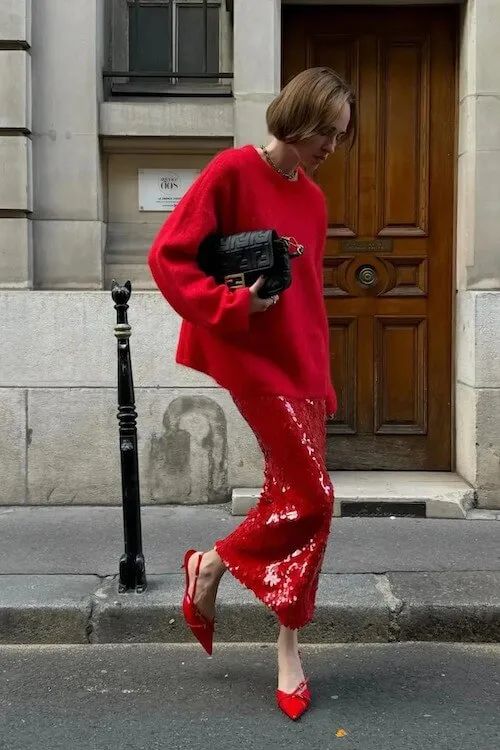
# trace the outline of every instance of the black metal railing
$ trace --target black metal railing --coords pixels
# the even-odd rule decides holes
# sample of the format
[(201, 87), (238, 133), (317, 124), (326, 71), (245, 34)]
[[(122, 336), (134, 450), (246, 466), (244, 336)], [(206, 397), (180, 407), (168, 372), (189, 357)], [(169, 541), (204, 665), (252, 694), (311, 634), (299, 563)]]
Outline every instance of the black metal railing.
[(198, 79), (209, 78), (232, 79), (234, 73), (214, 72), (183, 73), (168, 71), (109, 71), (105, 70), (103, 73), (104, 78), (109, 78), (114, 77), (119, 78), (144, 78), (189, 79), (194, 78)]
[(142, 549), (139, 476), (135, 400), (129, 341), (131, 329), (127, 316), (128, 304), (132, 289), (130, 281), (121, 286), (113, 279), (111, 292), (117, 314), (117, 321), (114, 331), (117, 341), (118, 373), (118, 403), (119, 439), (121, 462), (122, 496), (124, 536), (124, 553), (119, 560), (119, 592), (123, 593), (132, 589), (139, 593), (145, 591), (147, 587), (145, 568), (145, 561)]

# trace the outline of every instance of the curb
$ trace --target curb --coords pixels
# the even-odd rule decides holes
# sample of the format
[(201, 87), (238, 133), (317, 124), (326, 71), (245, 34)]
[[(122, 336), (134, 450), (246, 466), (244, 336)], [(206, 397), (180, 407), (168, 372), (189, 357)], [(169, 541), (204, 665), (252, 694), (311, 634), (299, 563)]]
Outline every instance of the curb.
[[(307, 643), (334, 643), (353, 642), (376, 643), (415, 641), (500, 642), (500, 571), (475, 571), (471, 572), (455, 572), (364, 574), (321, 574), (314, 621), (301, 630), (301, 641)], [(159, 642), (191, 642), (193, 637), (182, 619), (179, 604), (183, 593), (184, 577), (178, 574), (148, 576), (148, 590), (144, 593), (117, 594), (117, 577), (38, 575), (5, 575), (1, 577), (0, 598), (0, 644), (81, 644)], [(223, 582), (219, 591), (216, 640), (220, 642), (273, 642), (277, 635), (277, 619), (252, 593), (232, 579)]]

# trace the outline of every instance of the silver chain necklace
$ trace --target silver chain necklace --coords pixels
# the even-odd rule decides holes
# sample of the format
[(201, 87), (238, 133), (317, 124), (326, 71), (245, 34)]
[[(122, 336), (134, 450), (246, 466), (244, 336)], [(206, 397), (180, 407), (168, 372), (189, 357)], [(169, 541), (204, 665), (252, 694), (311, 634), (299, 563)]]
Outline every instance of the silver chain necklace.
[(295, 180), (297, 174), (297, 170), (296, 168), (290, 172), (288, 172), (280, 168), (275, 162), (270, 155), (266, 147), (262, 145), (261, 148), (265, 158), (269, 165), (277, 172), (287, 180)]

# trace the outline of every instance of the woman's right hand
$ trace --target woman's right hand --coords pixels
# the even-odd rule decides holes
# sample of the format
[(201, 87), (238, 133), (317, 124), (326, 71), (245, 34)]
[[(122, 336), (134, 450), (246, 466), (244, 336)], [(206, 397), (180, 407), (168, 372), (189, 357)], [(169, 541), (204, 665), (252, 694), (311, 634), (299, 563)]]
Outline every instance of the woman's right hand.
[(261, 275), (253, 285), (249, 287), (251, 295), (250, 313), (263, 312), (267, 310), (277, 302), (279, 298), (279, 295), (274, 295), (270, 298), (264, 299), (259, 297), (257, 293), (260, 288), (262, 287), (265, 282), (265, 277)]

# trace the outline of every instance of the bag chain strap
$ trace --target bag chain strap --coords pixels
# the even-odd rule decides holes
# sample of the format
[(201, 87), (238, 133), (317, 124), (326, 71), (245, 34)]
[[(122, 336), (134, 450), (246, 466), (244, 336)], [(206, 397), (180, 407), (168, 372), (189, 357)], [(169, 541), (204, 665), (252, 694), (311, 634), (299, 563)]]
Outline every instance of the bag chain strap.
[[(302, 256), (305, 250), (304, 246), (298, 243), (294, 237), (279, 237), (286, 243), (289, 256), (292, 258)], [(290, 247), (296, 248), (292, 252), (290, 249)]]

